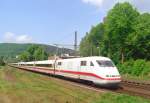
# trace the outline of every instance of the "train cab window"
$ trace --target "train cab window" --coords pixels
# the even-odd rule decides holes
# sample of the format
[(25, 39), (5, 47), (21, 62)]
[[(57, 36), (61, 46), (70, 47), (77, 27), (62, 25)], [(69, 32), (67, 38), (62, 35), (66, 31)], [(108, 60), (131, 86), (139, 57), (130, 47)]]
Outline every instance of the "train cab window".
[(81, 66), (86, 66), (87, 64), (87, 62), (85, 61), (81, 61), (81, 65), (80, 63)]
[(62, 62), (58, 62), (58, 65), (61, 66), (62, 64)]
[(94, 66), (93, 62), (91, 60), (90, 65), (90, 66)]
[(114, 67), (114, 65), (111, 61), (105, 60), (98, 60), (96, 61), (99, 66), (102, 67)]

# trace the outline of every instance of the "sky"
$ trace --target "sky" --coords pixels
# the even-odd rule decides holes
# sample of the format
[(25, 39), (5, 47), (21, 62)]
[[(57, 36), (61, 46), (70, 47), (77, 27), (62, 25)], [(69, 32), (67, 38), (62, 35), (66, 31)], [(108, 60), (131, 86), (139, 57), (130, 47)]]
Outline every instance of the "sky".
[(5, 43), (34, 43), (55, 44), (62, 44), (73, 45), (74, 41), (74, 32), (77, 31), (78, 33), (78, 45), (82, 37), (84, 37), (86, 32), (89, 32), (90, 28), (95, 25), (103, 21), (103, 19), (107, 14), (107, 13), (117, 2), (121, 2), (128, 1), (142, 13), (146, 12), (150, 12), (150, 0), (0, 0), (0, 42)]

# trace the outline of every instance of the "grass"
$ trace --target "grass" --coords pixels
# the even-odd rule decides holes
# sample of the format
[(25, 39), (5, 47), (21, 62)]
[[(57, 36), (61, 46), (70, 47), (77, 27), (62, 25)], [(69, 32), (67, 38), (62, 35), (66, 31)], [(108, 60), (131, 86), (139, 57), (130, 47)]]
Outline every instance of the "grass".
[(150, 103), (150, 100), (143, 99), (139, 97), (131, 96), (123, 94), (118, 94), (120, 95), (116, 94), (110, 93), (106, 93), (102, 95), (95, 103)]
[(139, 81), (150, 82), (150, 76), (134, 76), (127, 74), (122, 74), (122, 77), (127, 80), (134, 80)]
[(97, 93), (90, 90), (85, 89), (67, 84), (64, 82), (60, 80), (54, 80), (50, 77), (37, 74), (19, 70), (11, 67), (6, 67), (8, 66), (4, 67), (1, 67), (0, 72), (0, 103), (142, 103), (150, 103), (150, 101), (139, 97), (137, 97), (125, 95), (109, 93)]
[(54, 81), (52, 78), (45, 76), (33, 73), (23, 71), (12, 68), (5, 67), (2, 69), (0, 69), (0, 98), (0, 103), (14, 103), (15, 100), (15, 103), (90, 103), (96, 99), (99, 95), (99, 94), (89, 90), (84, 90), (83, 88), (75, 87), (72, 86), (62, 81)]

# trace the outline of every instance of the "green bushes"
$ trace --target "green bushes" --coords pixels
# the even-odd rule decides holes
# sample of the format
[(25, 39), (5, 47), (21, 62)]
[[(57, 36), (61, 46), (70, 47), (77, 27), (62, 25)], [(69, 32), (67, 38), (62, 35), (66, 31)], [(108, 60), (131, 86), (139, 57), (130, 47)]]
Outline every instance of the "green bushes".
[(2, 57), (0, 57), (0, 66), (4, 66), (5, 65), (4, 58)]
[(25, 62), (29, 61), (33, 61), (37, 60), (35, 61), (40, 60), (46, 60), (48, 57), (48, 55), (44, 47), (36, 45), (33, 45), (29, 46), (27, 50), (20, 54), (19, 57), (20, 61), (27, 61)]
[(135, 60), (128, 60), (130, 61), (123, 63), (125, 64), (119, 64), (118, 67), (121, 74), (129, 74), (133, 76), (145, 76), (149, 75), (150, 71), (150, 62), (146, 61), (142, 59), (138, 59), (138, 60), (133, 61)]

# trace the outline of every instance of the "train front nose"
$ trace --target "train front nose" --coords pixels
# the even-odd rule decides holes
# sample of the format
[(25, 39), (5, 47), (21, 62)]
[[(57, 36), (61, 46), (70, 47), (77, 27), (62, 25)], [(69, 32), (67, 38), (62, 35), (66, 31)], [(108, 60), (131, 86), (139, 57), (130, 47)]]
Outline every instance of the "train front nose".
[(106, 71), (107, 70), (105, 73), (106, 73), (105, 78), (105, 84), (110, 87), (114, 87), (119, 85), (121, 81), (121, 77), (116, 67), (107, 67)]
[(109, 87), (113, 86), (117, 86), (121, 81), (121, 78), (119, 72), (117, 68), (113, 63), (111, 60), (96, 60), (97, 63), (100, 68), (100, 72), (99, 73), (102, 77), (102, 79), (98, 81), (97, 82), (97, 83), (102, 85), (106, 87), (107, 86), (111, 86)]

